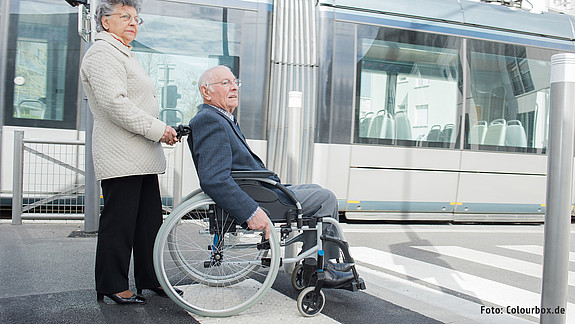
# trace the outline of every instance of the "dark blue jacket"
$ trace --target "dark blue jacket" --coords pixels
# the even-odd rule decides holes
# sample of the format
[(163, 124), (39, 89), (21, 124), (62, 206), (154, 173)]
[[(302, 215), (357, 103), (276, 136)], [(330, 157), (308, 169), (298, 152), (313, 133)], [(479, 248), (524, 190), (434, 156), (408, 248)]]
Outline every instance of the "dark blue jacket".
[[(210, 196), (216, 204), (231, 214), (239, 224), (244, 223), (258, 206), (256, 202), (240, 189), (231, 176), (231, 171), (267, 171), (264, 163), (249, 147), (239, 128), (219, 110), (208, 105), (204, 104), (198, 113), (190, 122), (191, 134), (188, 138), (188, 143), (200, 181), (200, 185), (204, 192)], [(271, 177), (275, 182), (280, 180), (276, 177)]]

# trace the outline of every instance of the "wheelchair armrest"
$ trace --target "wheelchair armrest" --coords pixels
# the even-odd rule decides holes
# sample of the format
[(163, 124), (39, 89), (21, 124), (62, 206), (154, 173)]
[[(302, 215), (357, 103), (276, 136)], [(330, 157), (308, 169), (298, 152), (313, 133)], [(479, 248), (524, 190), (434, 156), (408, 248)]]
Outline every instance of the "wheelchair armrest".
[(272, 171), (266, 170), (268, 171), (232, 171), (231, 174), (232, 178), (235, 179), (258, 178), (267, 178), (276, 174)]

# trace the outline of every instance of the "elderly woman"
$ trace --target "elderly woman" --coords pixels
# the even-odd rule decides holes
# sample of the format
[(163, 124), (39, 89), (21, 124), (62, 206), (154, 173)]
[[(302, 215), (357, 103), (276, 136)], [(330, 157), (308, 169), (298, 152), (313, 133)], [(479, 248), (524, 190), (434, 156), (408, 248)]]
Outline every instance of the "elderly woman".
[[(96, 12), (97, 31), (96, 40), (84, 56), (81, 68), (81, 77), (94, 120), (93, 143), (93, 158), (96, 177), (101, 183), (104, 200), (104, 207), (100, 217), (96, 256), (95, 275), (98, 301), (102, 301), (105, 295), (119, 304), (143, 304), (146, 300), (140, 294), (142, 289), (150, 289), (159, 295), (166, 296), (155, 275), (152, 256), (155, 237), (162, 222), (162, 208), (157, 175), (166, 171), (165, 159), (160, 142), (172, 145), (177, 141), (177, 134), (174, 129), (158, 119), (159, 111), (154, 84), (132, 53), (130, 44), (135, 38), (142, 20), (138, 14), (141, 8), (141, 0), (100, 0)], [(132, 251), (134, 262), (134, 272), (137, 295), (129, 290), (129, 268)]]

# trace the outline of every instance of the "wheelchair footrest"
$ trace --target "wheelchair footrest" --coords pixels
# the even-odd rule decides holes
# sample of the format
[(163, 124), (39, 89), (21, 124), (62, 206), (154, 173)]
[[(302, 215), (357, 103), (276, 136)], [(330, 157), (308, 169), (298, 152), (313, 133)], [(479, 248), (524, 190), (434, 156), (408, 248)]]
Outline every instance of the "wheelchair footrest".
[(354, 278), (344, 285), (336, 288), (338, 289), (342, 289), (354, 292), (360, 290), (365, 290), (366, 288), (365, 281), (361, 278), (354, 279), (356, 278)]
[(356, 279), (358, 280), (353, 280), (351, 284), (351, 291), (364, 290), (366, 289), (366, 286), (364, 280), (361, 278)]

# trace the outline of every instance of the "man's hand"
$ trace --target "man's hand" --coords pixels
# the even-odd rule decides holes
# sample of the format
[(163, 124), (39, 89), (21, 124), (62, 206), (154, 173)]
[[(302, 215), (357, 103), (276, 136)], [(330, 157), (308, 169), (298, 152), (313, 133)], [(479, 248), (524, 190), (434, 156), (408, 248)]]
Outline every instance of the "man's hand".
[(270, 227), (270, 223), (269, 219), (267, 215), (262, 209), (258, 207), (256, 213), (247, 223), (247, 224), (250, 229), (257, 230), (265, 230), (265, 239), (269, 239), (271, 229)]
[(174, 145), (177, 141), (178, 143), (177, 133), (174, 128), (168, 125), (167, 124), (163, 135), (160, 141), (169, 145)]

